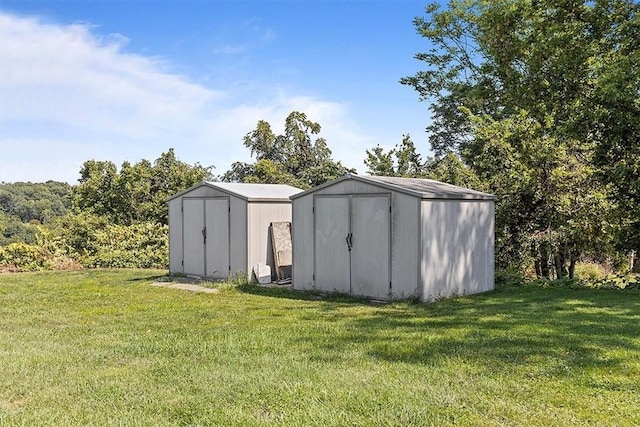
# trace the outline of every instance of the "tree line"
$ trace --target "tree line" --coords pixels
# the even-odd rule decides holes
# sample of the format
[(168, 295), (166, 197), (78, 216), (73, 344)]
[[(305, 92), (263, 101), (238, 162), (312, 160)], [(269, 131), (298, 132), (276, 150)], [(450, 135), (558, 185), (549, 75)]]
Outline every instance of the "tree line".
[[(496, 266), (547, 278), (574, 277), (577, 262), (586, 258), (624, 270), (629, 268), (629, 256), (640, 249), (640, 5), (630, 0), (562, 1), (554, 0), (453, 0), (446, 5), (432, 4), (414, 22), (416, 32), (426, 40), (426, 51), (415, 55), (423, 68), (414, 75), (401, 78), (400, 83), (416, 90), (419, 100), (427, 102), (431, 117), (428, 127), (430, 156), (421, 155), (408, 134), (390, 151), (379, 146), (366, 149), (364, 161), (368, 174), (428, 178), (496, 194)], [(85, 161), (76, 187), (51, 182), (32, 188), (25, 184), (0, 185), (0, 220), (4, 230), (1, 243), (21, 240), (28, 243), (26, 228), (47, 227), (69, 247), (93, 261), (104, 236), (87, 236), (87, 228), (121, 227), (123, 236), (127, 227), (150, 227), (162, 235), (167, 219), (166, 198), (203, 180), (292, 184), (300, 188), (309, 188), (355, 171), (334, 160), (327, 142), (319, 136), (322, 126), (296, 110), (285, 119), (284, 133), (276, 135), (267, 121), (259, 121), (255, 129), (245, 135), (243, 143), (251, 152), (253, 162), (236, 162), (223, 175), (213, 176), (211, 167), (182, 163), (171, 149), (153, 162), (123, 163), (120, 168), (108, 161)]]
[(437, 167), (458, 171), (446, 178), (454, 184), (467, 185), (499, 195), (496, 207), (496, 259), (498, 267), (523, 269), (531, 265), (538, 277), (572, 277), (578, 260), (586, 256), (599, 260), (612, 259), (619, 268), (625, 264), (625, 255), (637, 251), (640, 243), (640, 4), (629, 0), (564, 1), (499, 0), (449, 1), (447, 7), (432, 3), (414, 22), (417, 33), (427, 40), (428, 51), (416, 55), (424, 69), (399, 81), (416, 90), (421, 100), (429, 102), (432, 120), (428, 127), (430, 147), (436, 158), (421, 162), (412, 145), (405, 143), (386, 153), (379, 147), (367, 152), (367, 164), (376, 173), (429, 177)]

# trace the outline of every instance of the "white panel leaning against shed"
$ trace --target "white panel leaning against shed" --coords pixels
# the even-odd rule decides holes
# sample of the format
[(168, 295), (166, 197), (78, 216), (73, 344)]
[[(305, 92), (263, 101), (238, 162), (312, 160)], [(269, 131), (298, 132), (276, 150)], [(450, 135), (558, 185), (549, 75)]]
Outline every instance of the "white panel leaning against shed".
[(292, 236), (293, 244), (293, 288), (345, 293), (382, 300), (417, 299), (425, 302), (455, 295), (484, 292), (494, 289), (494, 195), (427, 179), (346, 175), (335, 180), (291, 196), (293, 204)]
[(216, 279), (224, 279), (241, 274), (250, 275), (253, 266), (259, 263), (267, 265), (275, 272), (269, 230), (271, 222), (291, 221), (291, 197), (302, 190), (288, 185), (214, 182), (205, 181), (174, 195), (168, 200), (169, 208), (169, 272)]

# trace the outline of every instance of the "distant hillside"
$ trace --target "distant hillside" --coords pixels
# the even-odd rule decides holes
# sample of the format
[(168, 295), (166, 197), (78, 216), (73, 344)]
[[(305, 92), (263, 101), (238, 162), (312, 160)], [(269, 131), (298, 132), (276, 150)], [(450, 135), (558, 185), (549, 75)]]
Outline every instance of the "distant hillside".
[(71, 199), (72, 187), (67, 183), (51, 181), (44, 183), (26, 183), (22, 182), (10, 183), (0, 183), (0, 211), (9, 216), (18, 217), (21, 222), (29, 222), (35, 220), (41, 223), (45, 223), (54, 218), (66, 214), (70, 208), (71, 204)]

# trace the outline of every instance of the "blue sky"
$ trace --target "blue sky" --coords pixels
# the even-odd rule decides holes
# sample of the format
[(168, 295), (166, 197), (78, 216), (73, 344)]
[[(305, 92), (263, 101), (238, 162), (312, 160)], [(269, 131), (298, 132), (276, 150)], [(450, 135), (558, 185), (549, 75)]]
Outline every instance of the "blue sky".
[(380, 145), (388, 149), (401, 142), (403, 134), (409, 133), (423, 156), (428, 154), (425, 130), (429, 117), (427, 106), (412, 88), (399, 84), (397, 80), (424, 68), (413, 56), (428, 49), (427, 41), (417, 34), (411, 20), (423, 14), (427, 1), (400, 0), (304, 1), (228, 1), (200, 0), (64, 1), (0, 0), (0, 182), (60, 180), (76, 184), (84, 160), (111, 160), (119, 166), (123, 161), (153, 160), (172, 146), (182, 161), (216, 166), (215, 175), (224, 173), (233, 161), (251, 161), (250, 153), (242, 144), (242, 137), (255, 128), (258, 120), (268, 120), (275, 132), (281, 132), (285, 117), (293, 110), (305, 112), (310, 119), (319, 123), (335, 159), (365, 174), (365, 150)]

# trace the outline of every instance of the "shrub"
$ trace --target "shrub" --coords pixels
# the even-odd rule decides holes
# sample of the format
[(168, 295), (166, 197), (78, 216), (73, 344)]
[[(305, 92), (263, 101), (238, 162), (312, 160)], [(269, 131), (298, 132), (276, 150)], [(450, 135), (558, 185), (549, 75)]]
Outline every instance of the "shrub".
[(18, 243), (35, 244), (36, 240), (37, 226), (30, 224), (26, 224), (10, 218), (5, 226), (4, 226), (0, 235), (0, 245), (7, 245), (13, 243)]
[(11, 243), (7, 245), (0, 247), (0, 265), (17, 269), (23, 271), (34, 271), (44, 269), (46, 265), (46, 257), (41, 247), (34, 245), (23, 243)]
[(94, 236), (95, 240), (95, 249), (93, 253), (82, 258), (82, 263), (87, 267), (139, 268), (167, 268), (168, 262), (168, 226), (156, 223), (141, 223), (128, 226), (122, 225), (109, 225), (103, 230), (96, 231)]
[(597, 263), (577, 263), (575, 269), (575, 278), (582, 280), (594, 281), (605, 278), (607, 276), (607, 272), (603, 266)]
[(515, 269), (506, 268), (508, 269), (497, 269), (495, 273), (495, 282), (496, 286), (500, 287), (505, 286), (520, 286), (525, 284), (526, 280), (524, 276), (518, 271)]

